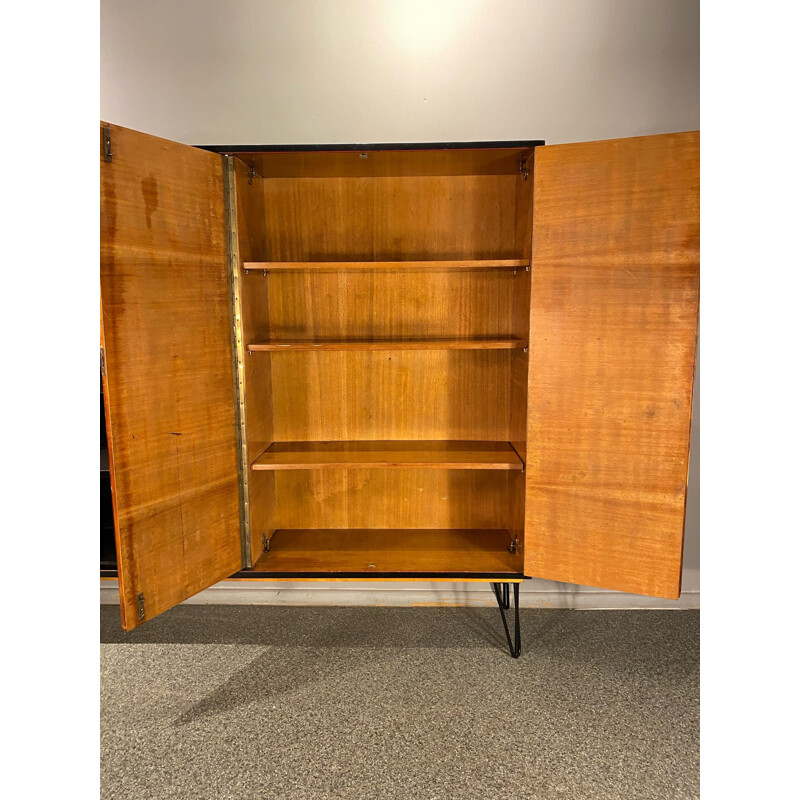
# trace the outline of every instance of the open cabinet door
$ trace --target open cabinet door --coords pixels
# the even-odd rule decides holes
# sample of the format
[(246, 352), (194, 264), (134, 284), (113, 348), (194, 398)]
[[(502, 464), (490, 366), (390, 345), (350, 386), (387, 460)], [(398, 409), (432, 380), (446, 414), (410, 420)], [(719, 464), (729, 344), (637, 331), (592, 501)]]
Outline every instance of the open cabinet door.
[(236, 421), (222, 166), (221, 156), (112, 125), (101, 129), (101, 333), (105, 362), (104, 391), (116, 533), (122, 624), (127, 631), (241, 568), (240, 519)]
[(699, 295), (699, 132), (693, 132), (537, 148), (535, 153), (525, 550), (525, 575), (667, 598), (679, 597)]

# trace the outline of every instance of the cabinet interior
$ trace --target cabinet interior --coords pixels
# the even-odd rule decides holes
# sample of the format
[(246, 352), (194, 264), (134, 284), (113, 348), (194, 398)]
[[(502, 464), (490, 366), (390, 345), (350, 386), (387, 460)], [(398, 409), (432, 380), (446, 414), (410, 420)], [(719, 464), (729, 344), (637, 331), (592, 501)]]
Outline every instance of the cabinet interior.
[(244, 393), (247, 492), (252, 569), (271, 575), (385, 576), (396, 573), (521, 576), (523, 570), (528, 351), (533, 171), (533, 148), (500, 147), (451, 150), (397, 150), (237, 153), (234, 163)]

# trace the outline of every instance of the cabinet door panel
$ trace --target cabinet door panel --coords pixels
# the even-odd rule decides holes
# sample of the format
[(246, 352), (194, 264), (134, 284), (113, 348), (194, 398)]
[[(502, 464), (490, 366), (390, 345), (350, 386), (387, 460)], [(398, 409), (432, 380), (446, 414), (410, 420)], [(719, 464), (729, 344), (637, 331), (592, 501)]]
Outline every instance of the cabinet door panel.
[(531, 576), (668, 598), (679, 597), (699, 294), (699, 132), (537, 148), (535, 158), (533, 264), (532, 269), (526, 505), (525, 572)]
[(239, 569), (241, 565), (240, 523), (235, 402), (221, 156), (112, 125), (110, 129), (112, 161), (101, 160), (101, 329), (106, 365), (105, 389), (123, 628), (129, 630)]

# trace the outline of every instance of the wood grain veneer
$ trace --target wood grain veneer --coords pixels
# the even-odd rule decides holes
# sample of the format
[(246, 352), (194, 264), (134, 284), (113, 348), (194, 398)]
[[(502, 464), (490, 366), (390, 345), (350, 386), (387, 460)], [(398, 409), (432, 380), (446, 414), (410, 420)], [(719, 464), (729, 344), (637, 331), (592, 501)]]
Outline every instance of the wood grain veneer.
[(516, 206), (515, 175), (478, 175), (366, 178), (276, 178), (264, 180), (268, 262), (354, 261), (524, 260), (525, 256), (515, 251)]
[(336, 469), (278, 470), (274, 472), (276, 501), (276, 528), (482, 528), (501, 529), (507, 526), (509, 505), (509, 476), (523, 474), (512, 470), (442, 469), (418, 468), (387, 469)]
[(450, 441), (348, 441), (344, 442), (274, 442), (251, 463), (254, 470), (384, 468), (416, 468), (501, 470), (522, 469), (522, 462), (508, 442)]
[(520, 158), (529, 156), (533, 149), (516, 147), (502, 148), (403, 150), (367, 151), (337, 151), (334, 144), (329, 151), (301, 152), (238, 153), (239, 157), (248, 164), (252, 163), (259, 175), (267, 179), (284, 178), (365, 177), (388, 177), (502, 175), (518, 175)]
[(316, 351), (321, 350), (351, 351), (456, 350), (505, 350), (526, 348), (528, 342), (511, 337), (496, 338), (488, 337), (448, 338), (341, 339), (281, 340), (248, 343), (247, 348), (248, 352)]
[(528, 438), (525, 571), (530, 576), (670, 598), (679, 597), (699, 291), (699, 133), (685, 133), (540, 148), (536, 150), (528, 396)]
[[(256, 359), (244, 358), (244, 383), (246, 439), (245, 466), (273, 440), (272, 383), (270, 359), (268, 354)], [(249, 168), (239, 159), (233, 159), (239, 260), (262, 259), (266, 253), (264, 194), (261, 178), (250, 179)], [(274, 530), (274, 478), (270, 475), (251, 475), (248, 479), (249, 496), (247, 510), (250, 526), (249, 565), (256, 561), (263, 549), (263, 534)], [(268, 338), (271, 334), (269, 311), (269, 282), (244, 281), (241, 271), (239, 283), (242, 313), (242, 339), (244, 343), (259, 338)]]
[(101, 161), (101, 311), (107, 375), (104, 385), (117, 545), (122, 624), (127, 631), (139, 624), (136, 595), (143, 594), (145, 621), (241, 568), (234, 382), (231, 343), (221, 158), (217, 155), (111, 125), (113, 161)]
[(529, 274), (523, 270), (483, 271), (418, 272), (388, 271), (302, 272), (294, 271), (269, 274), (266, 278), (253, 273), (243, 282), (249, 287), (265, 281), (269, 286), (269, 316), (270, 338), (277, 341), (350, 339), (355, 340), (443, 340), (470, 341), (514, 339), (527, 342), (529, 305), (525, 305), (524, 314), (519, 313), (520, 297), (528, 299)]
[(510, 538), (507, 531), (486, 529), (388, 529), (382, 530), (360, 529), (308, 529), (292, 530), (278, 529), (270, 539), (270, 548), (254, 566), (254, 570), (266, 572), (397, 573), (419, 573), (434, 572), (467, 573), (474, 572), (519, 574), (522, 568), (522, 558), (509, 552)]
[(257, 361), (266, 356), (272, 359), (272, 398), (274, 417), (274, 437), (276, 441), (375, 440), (445, 439), (460, 440), (509, 441), (510, 359), (515, 350), (324, 351), (323, 352), (287, 352), (272, 355), (258, 354), (247, 357), (249, 361)]

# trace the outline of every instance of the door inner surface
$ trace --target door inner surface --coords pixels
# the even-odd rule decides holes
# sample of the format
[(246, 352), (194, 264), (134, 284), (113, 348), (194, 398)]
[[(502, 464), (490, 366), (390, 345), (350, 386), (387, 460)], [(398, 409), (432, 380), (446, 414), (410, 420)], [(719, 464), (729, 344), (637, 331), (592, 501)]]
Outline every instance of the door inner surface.
[(683, 133), (537, 148), (535, 159), (533, 261), (532, 267), (526, 496), (525, 575), (668, 598), (679, 597), (699, 295), (699, 132)]
[(128, 631), (242, 567), (234, 383), (224, 209), (222, 158), (218, 155), (112, 125), (101, 133), (101, 187), (101, 339), (106, 357), (104, 384), (118, 560), (122, 623)]

